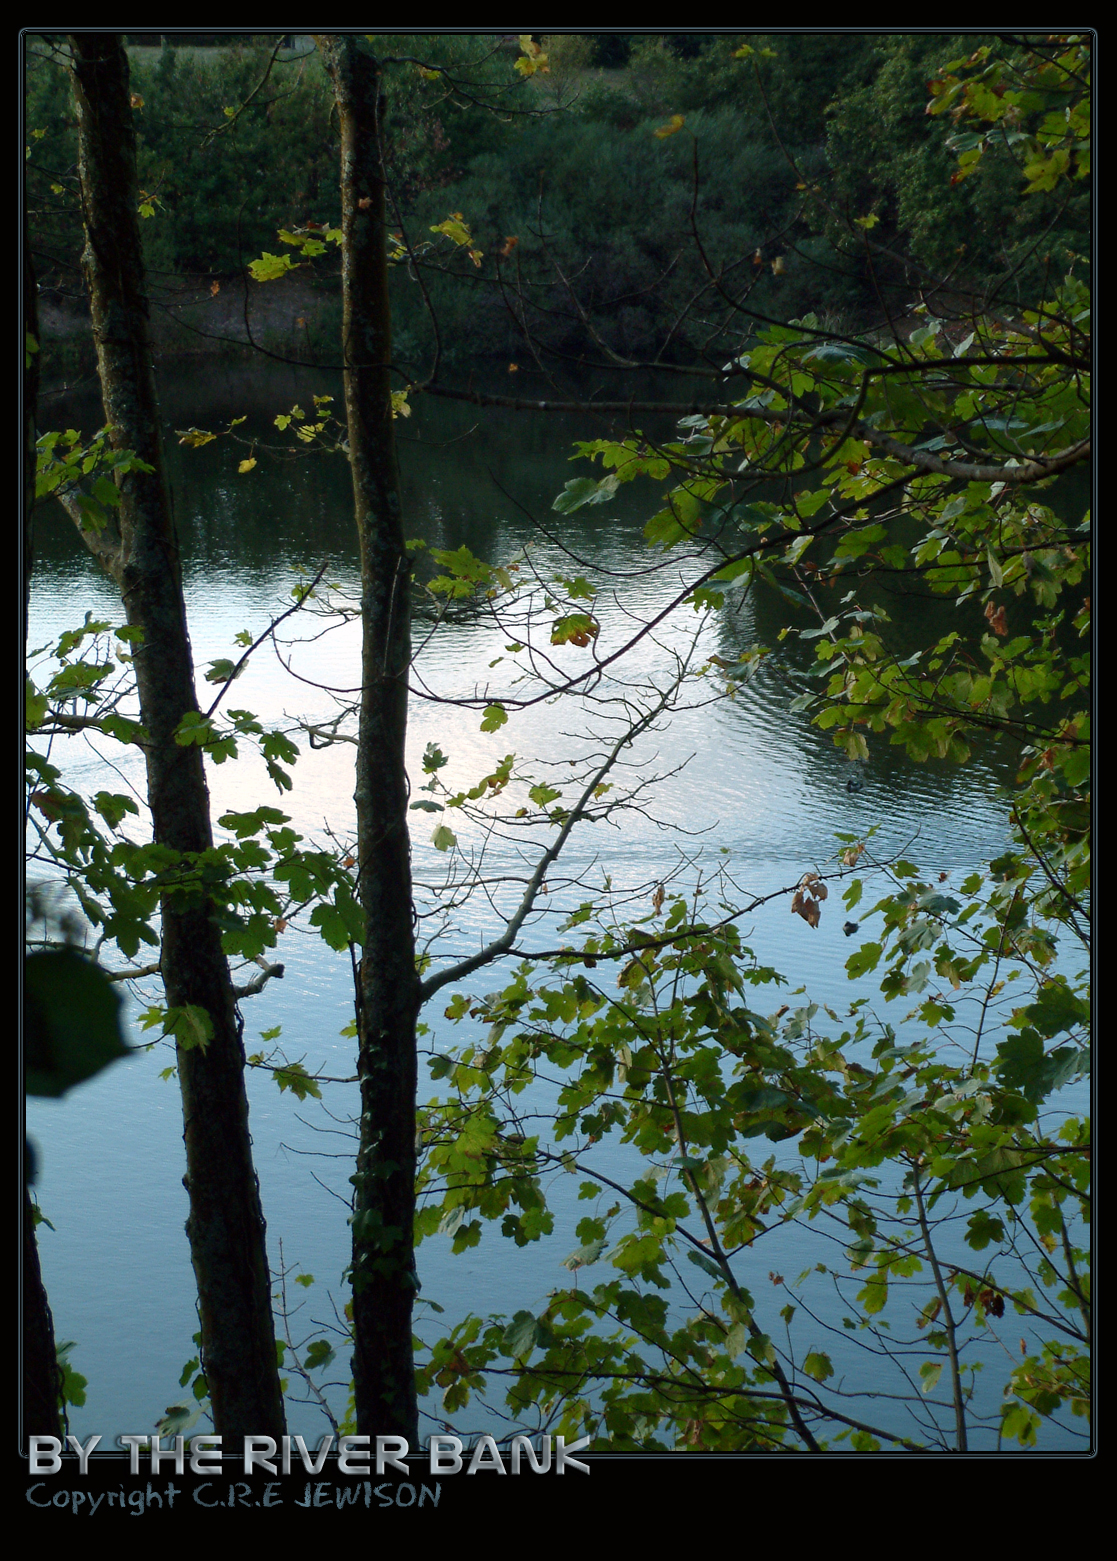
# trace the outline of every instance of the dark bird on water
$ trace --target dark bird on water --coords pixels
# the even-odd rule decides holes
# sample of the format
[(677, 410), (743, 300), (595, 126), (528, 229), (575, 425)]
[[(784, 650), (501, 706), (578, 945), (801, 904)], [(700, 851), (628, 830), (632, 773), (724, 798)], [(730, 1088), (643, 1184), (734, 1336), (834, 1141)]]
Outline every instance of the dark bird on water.
[(851, 793), (855, 793), (862, 789), (863, 782), (857, 775), (848, 779), (846, 787), (847, 791)]
[(857, 931), (859, 927), (859, 923), (854, 921), (847, 921), (843, 926), (843, 932), (848, 937)]

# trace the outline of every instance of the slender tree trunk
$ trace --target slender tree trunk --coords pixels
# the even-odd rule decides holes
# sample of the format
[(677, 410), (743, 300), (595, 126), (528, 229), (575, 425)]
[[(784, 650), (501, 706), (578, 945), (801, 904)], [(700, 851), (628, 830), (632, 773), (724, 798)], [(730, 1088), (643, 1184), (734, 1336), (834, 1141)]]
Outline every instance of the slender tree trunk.
[(343, 345), (349, 445), (362, 573), (362, 684), (356, 790), (359, 891), (365, 926), (358, 995), (361, 1120), (355, 1186), (352, 1259), (355, 1399), (358, 1430), (364, 1434), (397, 1434), (418, 1440), (411, 1322), (416, 1282), (413, 1246), (416, 1155), (416, 1019), (420, 995), (415, 959), (404, 751), (410, 654), (410, 565), (404, 541), (390, 393), (390, 340), (385, 205), (379, 123), (380, 71), (365, 39), (349, 36), (317, 40), (335, 91), (340, 123), (343, 250)]
[(26, 349), (23, 386), (24, 406), (23, 577), (23, 627), (26, 646), (27, 618), (33, 562), (33, 514), (35, 499), (37, 400), (41, 360), (37, 312), (37, 286), (30, 251), (27, 214), (25, 210), (23, 242), (24, 274), (24, 318)]
[[(144, 631), (135, 659), (154, 840), (181, 853), (201, 853), (212, 846), (208, 791), (199, 747), (176, 745), (174, 734), (185, 714), (197, 709), (176, 536), (164, 472), (137, 208), (136, 158), (126, 52), (119, 34), (70, 36), (86, 246), (84, 256), (105, 414), (114, 447), (132, 449), (153, 470), (126, 474), (121, 483), (119, 548), (113, 566), (129, 623)], [(187, 1228), (199, 1296), (203, 1359), (217, 1432), (228, 1435), (283, 1434), (284, 1418), (277, 1363), (263, 1216), (251, 1152), (240, 1026), (227, 962), (210, 901), (198, 890), (163, 897), (161, 969), (168, 1006), (198, 1005), (209, 1013), (214, 1035), (205, 1049), (178, 1050), (190, 1210)]]
[(59, 1405), (60, 1374), (57, 1359), (53, 1319), (41, 1273), (35, 1231), (34, 1212), (29, 1192), (25, 1186), (23, 1216), (23, 1408), (22, 1415), (24, 1441), (31, 1435), (50, 1435), (61, 1437), (62, 1429)]
[[(63, 1435), (58, 1398), (60, 1381), (52, 1314), (41, 1275), (32, 1201), (25, 1185), (23, 1213), (23, 1435)], [(35, 495), (37, 401), (40, 361), (36, 281), (31, 259), (25, 210), (23, 250), (24, 268), (24, 321), (27, 350), (24, 369), (23, 626), (25, 649), (33, 555), (33, 514)]]

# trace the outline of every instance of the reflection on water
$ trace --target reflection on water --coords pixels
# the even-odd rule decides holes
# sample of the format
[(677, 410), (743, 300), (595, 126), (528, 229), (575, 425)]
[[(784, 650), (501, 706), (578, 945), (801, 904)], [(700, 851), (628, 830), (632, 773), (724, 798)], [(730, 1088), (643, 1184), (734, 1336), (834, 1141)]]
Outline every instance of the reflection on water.
[[(762, 590), (702, 625), (688, 609), (665, 622), (595, 687), (593, 699), (541, 703), (516, 713), (497, 735), (481, 733), (478, 708), (439, 700), (518, 692), (506, 631), (484, 614), (438, 625), (421, 612), (408, 750), (413, 777), (428, 741), (450, 755), (446, 784), (470, 786), (509, 750), (550, 777), (615, 732), (616, 701), (644, 681), (662, 681), (698, 635), (699, 663), (714, 650), (728, 660), (752, 644), (772, 647), (756, 676), (729, 701), (703, 702), (713, 687), (699, 683), (681, 709), (643, 738), (627, 760), (629, 780), (665, 776), (621, 822), (576, 833), (560, 865), (565, 879), (635, 888), (727, 872), (741, 901), (796, 883), (804, 871), (834, 863), (837, 832), (873, 837), (878, 859), (905, 852), (926, 871), (960, 876), (999, 852), (1006, 832), (996, 788), (1011, 776), (1014, 755), (989, 743), (963, 768), (915, 764), (885, 742), (873, 746), (868, 764), (853, 765), (788, 705), (807, 685), (810, 649), (778, 637), (787, 606)], [(39, 1198), (56, 1231), (41, 1231), (42, 1262), (60, 1337), (78, 1340), (74, 1363), (90, 1380), (88, 1406), (70, 1417), (75, 1433), (142, 1431), (181, 1393), (176, 1384), (196, 1327), (187, 1247), (178, 1090), (156, 1076), (167, 1060), (162, 1048), (111, 1071), (63, 1102), (32, 1101), (27, 1114), (42, 1157)], [(525, 556), (541, 579), (581, 571), (601, 579), (599, 657), (653, 619), (679, 590), (679, 565), (655, 568), (639, 537), (651, 501), (632, 487), (613, 509), (557, 518), (549, 504), (571, 474), (569, 442), (586, 428), (438, 406), (418, 410), (401, 456), (411, 529), (431, 547), (467, 546), (495, 563)], [(260, 633), (279, 609), (298, 572), (325, 563), (339, 592), (357, 595), (348, 470), (336, 456), (260, 464), (248, 477), (235, 472), (245, 449), (221, 441), (198, 451), (169, 448), (196, 665), (230, 653), (237, 632)], [(252, 1128), (273, 1257), (317, 1276), (292, 1336), (328, 1322), (348, 1255), (345, 1198), (351, 1161), (351, 1087), (325, 1086), (328, 1112), (295, 1109), (262, 1074), (250, 1077)], [(352, 1074), (352, 1043), (339, 1034), (352, 1015), (350, 965), (296, 927), (280, 943), (287, 974), (245, 1005), (246, 1043), (280, 1025), (287, 1054), (341, 1078)], [(420, 1249), (424, 1295), (454, 1314), (535, 1308), (561, 1281), (581, 1207), (556, 1183), (556, 1237), (524, 1252), (492, 1236), (458, 1259), (439, 1238)], [(271, 723), (330, 720), (338, 709), (330, 688), (354, 690), (359, 679), (357, 629), (299, 617), (284, 625), (282, 658), (260, 652), (236, 686), (236, 703)], [(344, 837), (353, 829), (351, 746), (305, 751), (289, 793), (279, 798), (253, 760), (208, 768), (215, 814), (269, 800), (308, 838)], [(850, 1002), (842, 908), (835, 898), (814, 930), (778, 901), (745, 920), (746, 942), (796, 987), (839, 1009)], [(237, 435), (277, 444), (270, 418), (299, 398), (338, 391), (329, 375), (218, 373), (167, 385), (168, 423), (216, 428), (243, 408), (253, 414)], [(117, 622), (120, 606), (60, 514), (41, 514), (30, 643), (41, 646), (88, 611)], [(142, 787), (137, 757), (102, 743), (66, 753), (67, 774), (83, 786)], [(433, 951), (437, 960), (461, 958), (497, 929), (495, 906), (474, 896)], [(485, 850), (491, 872), (522, 878), (525, 843), (456, 826), (464, 850)], [(417, 813), (413, 855), (417, 885), (441, 883), (447, 859), (430, 844), (430, 817)], [(802, 1267), (795, 1230), (782, 1230), (760, 1256), (763, 1269)], [(556, 919), (572, 902), (556, 878), (556, 894), (527, 940), (551, 947)], [(294, 1406), (290, 1430), (318, 1434), (315, 1411)], [(72, 407), (58, 421), (94, 425), (96, 412)], [(558, 661), (573, 670), (588, 652), (566, 647)], [(915, 636), (947, 609), (929, 602)], [(470, 990), (492, 990), (497, 973), (475, 975)], [(443, 1003), (434, 1002), (432, 1045), (438, 1047)], [(496, 910), (521, 892), (514, 883), (495, 895)]]

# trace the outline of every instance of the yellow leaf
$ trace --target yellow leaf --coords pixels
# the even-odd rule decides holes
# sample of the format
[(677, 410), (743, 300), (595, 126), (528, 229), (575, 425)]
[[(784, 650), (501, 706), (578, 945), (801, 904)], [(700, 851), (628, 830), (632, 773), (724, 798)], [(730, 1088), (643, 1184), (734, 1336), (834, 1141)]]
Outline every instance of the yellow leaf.
[(654, 133), (656, 137), (662, 139), (676, 134), (683, 126), (685, 122), (684, 116), (677, 114), (672, 116), (666, 125), (655, 130)]
[(530, 35), (518, 35), (522, 54), (515, 62), (515, 70), (526, 78), (536, 73), (549, 73), (548, 57)]
[(257, 462), (255, 457), (251, 457), (239, 463), (238, 468), (238, 473), (243, 474), (249, 472), (256, 466)]

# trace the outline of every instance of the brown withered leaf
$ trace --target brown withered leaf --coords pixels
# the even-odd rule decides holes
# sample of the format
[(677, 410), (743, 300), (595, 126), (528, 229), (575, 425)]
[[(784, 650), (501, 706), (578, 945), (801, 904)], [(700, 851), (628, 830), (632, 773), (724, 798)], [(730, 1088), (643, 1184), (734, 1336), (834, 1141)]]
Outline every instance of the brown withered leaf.
[(812, 870), (804, 874), (799, 883), (799, 889), (814, 895), (821, 902), (829, 896), (827, 886), (818, 873)]
[(664, 886), (661, 882), (657, 887), (653, 896), (653, 905), (654, 911), (657, 915), (662, 908), (665, 897), (665, 891)]
[(917, 1319), (917, 1326), (921, 1328), (934, 1321), (940, 1313), (942, 1304), (941, 1299), (937, 1299), (922, 1312)]
[(44, 816), (53, 821), (62, 816), (63, 810), (58, 798), (51, 792), (43, 790), (38, 790), (30, 794), (30, 800)]
[(1003, 637), (1008, 634), (1004, 605), (998, 606), (989, 601), (984, 610), (984, 614), (989, 622), (991, 628), (996, 635)]

